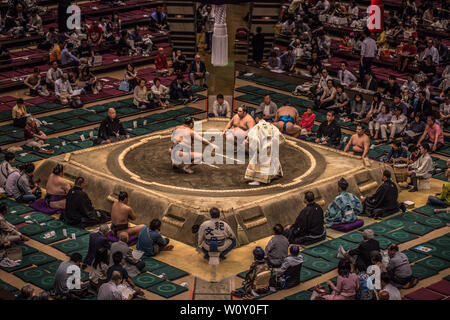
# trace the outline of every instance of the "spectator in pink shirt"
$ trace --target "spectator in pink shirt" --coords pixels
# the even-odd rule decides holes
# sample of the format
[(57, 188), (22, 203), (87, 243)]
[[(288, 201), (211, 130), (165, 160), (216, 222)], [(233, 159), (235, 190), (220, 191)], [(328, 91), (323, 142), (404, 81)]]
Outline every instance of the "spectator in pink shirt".
[(340, 260), (338, 267), (338, 274), (336, 287), (329, 279), (327, 282), (332, 290), (332, 294), (322, 296), (315, 298), (318, 300), (354, 300), (356, 294), (360, 287), (360, 282), (359, 278), (356, 274), (351, 272), (351, 267), (350, 263), (346, 260)]
[(300, 122), (300, 126), (302, 130), (300, 135), (310, 135), (312, 132), (312, 130), (316, 116), (313, 112), (311, 106), (307, 107), (307, 110), (303, 115)]
[(416, 146), (420, 146), (421, 142), (424, 141), (429, 144), (432, 151), (434, 152), (444, 146), (444, 137), (442, 129), (433, 116), (428, 116), (427, 119), (427, 124), (424, 132), (420, 138)]

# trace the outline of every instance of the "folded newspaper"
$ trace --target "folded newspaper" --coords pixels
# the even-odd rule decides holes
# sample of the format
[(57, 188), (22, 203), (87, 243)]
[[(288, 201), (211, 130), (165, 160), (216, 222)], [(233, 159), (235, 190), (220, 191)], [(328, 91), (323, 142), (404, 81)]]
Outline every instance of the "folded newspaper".
[(133, 258), (136, 259), (141, 259), (144, 254), (144, 252), (139, 250), (133, 250), (132, 253)]
[(117, 286), (118, 290), (121, 292), (123, 299), (124, 300), (128, 300), (135, 292), (132, 288), (127, 286), (123, 284), (121, 284)]

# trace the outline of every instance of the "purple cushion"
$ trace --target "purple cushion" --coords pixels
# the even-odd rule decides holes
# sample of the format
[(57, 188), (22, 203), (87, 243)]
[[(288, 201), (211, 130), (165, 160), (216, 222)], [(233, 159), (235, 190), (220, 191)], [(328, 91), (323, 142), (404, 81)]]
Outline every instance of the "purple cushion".
[(41, 212), (49, 215), (62, 213), (65, 210), (61, 209), (48, 207), (47, 202), (46, 203), (45, 199), (40, 199), (30, 204), (29, 206), (39, 212)]
[(433, 291), (429, 290), (425, 288), (421, 288), (411, 293), (406, 295), (407, 298), (414, 300), (441, 300), (446, 297)]
[(450, 296), (450, 281), (448, 281), (444, 279), (438, 282), (427, 287), (427, 289), (437, 292), (446, 296)]
[(364, 221), (361, 219), (359, 219), (351, 223), (343, 224), (339, 224), (331, 226), (332, 229), (343, 232), (347, 232), (355, 229), (360, 227), (364, 225)]
[[(107, 239), (112, 242), (118, 242), (119, 240), (120, 239), (116, 236), (114, 234), (112, 231), (109, 231), (108, 235), (107, 233)], [(136, 244), (138, 240), (138, 236), (134, 235), (129, 237), (128, 246), (132, 246)]]

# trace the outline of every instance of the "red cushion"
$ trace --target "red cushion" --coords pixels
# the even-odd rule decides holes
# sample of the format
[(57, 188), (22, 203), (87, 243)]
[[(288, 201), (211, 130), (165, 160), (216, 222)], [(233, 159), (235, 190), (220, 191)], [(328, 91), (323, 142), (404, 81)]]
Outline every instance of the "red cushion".
[(444, 279), (440, 281), (427, 287), (427, 289), (434, 291), (447, 296), (450, 296), (450, 282)]
[(445, 297), (444, 296), (440, 294), (425, 288), (422, 288), (404, 296), (412, 300), (441, 300)]

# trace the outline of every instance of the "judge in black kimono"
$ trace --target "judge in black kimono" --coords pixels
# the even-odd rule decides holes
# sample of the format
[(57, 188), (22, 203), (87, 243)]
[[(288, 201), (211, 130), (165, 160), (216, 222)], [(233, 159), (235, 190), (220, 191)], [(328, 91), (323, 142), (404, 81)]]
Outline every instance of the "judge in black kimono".
[(361, 197), (363, 202), (363, 211), (362, 215), (376, 218), (385, 217), (397, 212), (400, 208), (404, 212), (405, 210), (404, 204), (398, 204), (398, 190), (396, 185), (391, 179), (391, 172), (386, 169), (383, 173), (382, 179), (383, 183), (379, 186), (374, 195), (367, 197)]
[(108, 115), (102, 122), (99, 128), (98, 133), (98, 137), (95, 142), (95, 144), (105, 144), (123, 140), (129, 137), (119, 120), (116, 117), (116, 110), (113, 108), (108, 108)]

